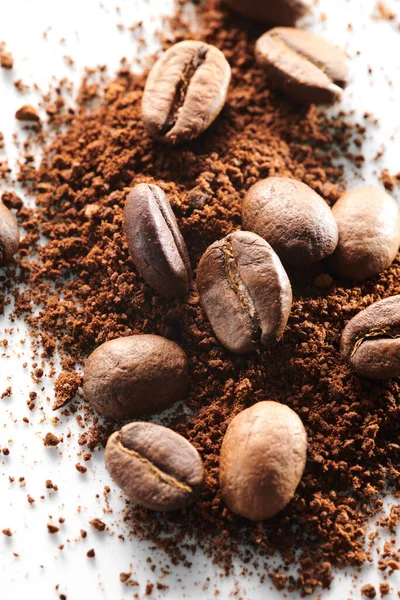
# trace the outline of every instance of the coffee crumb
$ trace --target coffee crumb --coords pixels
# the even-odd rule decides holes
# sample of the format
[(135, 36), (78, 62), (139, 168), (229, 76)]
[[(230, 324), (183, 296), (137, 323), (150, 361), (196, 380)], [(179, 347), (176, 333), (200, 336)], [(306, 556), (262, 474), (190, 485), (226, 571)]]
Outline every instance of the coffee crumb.
[(390, 594), (391, 590), (389, 583), (380, 583), (379, 588), (381, 596), (382, 597), (384, 597)]
[(99, 531), (104, 531), (106, 527), (106, 524), (98, 518), (95, 518), (89, 521), (89, 522), (93, 527)]
[(2, 532), (5, 536), (10, 537), (12, 537), (12, 532), (10, 528), (6, 528), (2, 530)]
[(55, 484), (50, 480), (46, 480), (45, 485), (46, 489), (51, 489), (55, 491), (58, 491), (58, 486)]
[(0, 53), (0, 66), (5, 69), (10, 70), (13, 68), (14, 60), (13, 61), (13, 56), (10, 52), (4, 51)]
[(129, 573), (127, 573), (121, 572), (119, 578), (120, 576), (120, 580), (122, 583), (126, 583), (130, 578), (132, 574), (131, 572)]
[(95, 550), (93, 549), (91, 549), (87, 551), (86, 555), (90, 558), (94, 558), (95, 556)]
[(59, 532), (59, 527), (58, 527), (53, 524), (47, 524), (47, 528), (49, 533), (52, 534), (57, 534), (55, 533)]
[(82, 473), (80, 474), (85, 474), (87, 471), (87, 467), (84, 466), (79, 463), (78, 462), (75, 466), (78, 472)]
[(59, 438), (52, 433), (50, 432), (48, 432), (45, 436), (43, 440), (44, 445), (48, 447), (49, 446), (53, 447), (58, 445), (61, 441)]
[(15, 114), (15, 118), (20, 121), (27, 121), (40, 122), (40, 118), (37, 109), (32, 106), (27, 104), (28, 105), (24, 105), (17, 110)]

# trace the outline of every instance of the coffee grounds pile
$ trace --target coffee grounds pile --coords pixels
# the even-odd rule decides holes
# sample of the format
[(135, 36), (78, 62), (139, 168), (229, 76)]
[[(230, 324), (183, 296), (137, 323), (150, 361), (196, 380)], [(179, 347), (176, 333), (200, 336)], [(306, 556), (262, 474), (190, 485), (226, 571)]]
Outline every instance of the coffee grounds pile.
[[(160, 516), (139, 507), (127, 507), (125, 518), (134, 534), (151, 540), (170, 554), (173, 562), (189, 560), (194, 547), (199, 546), (229, 573), (234, 555), (238, 555), (263, 577), (268, 573), (278, 589), (300, 589), (304, 595), (331, 584), (334, 567), (359, 566), (367, 560), (366, 525), (381, 510), (384, 491), (399, 491), (398, 450), (399, 382), (371, 382), (353, 374), (338, 353), (341, 331), (348, 320), (371, 303), (399, 292), (400, 264), (399, 259), (382, 275), (355, 287), (330, 277), (323, 264), (304, 272), (290, 272), (294, 295), (293, 309), (282, 341), (271, 349), (249, 356), (235, 356), (224, 350), (214, 337), (195, 290), (183, 301), (162, 299), (139, 277), (129, 257), (123, 230), (123, 206), (130, 187), (141, 182), (157, 183), (167, 192), (186, 242), (194, 271), (207, 245), (241, 227), (240, 208), (244, 192), (259, 179), (280, 174), (306, 182), (332, 205), (345, 185), (343, 160), (353, 160), (355, 166), (363, 163), (359, 148), (365, 128), (349, 124), (345, 114), (330, 118), (323, 110), (300, 108), (269, 89), (263, 72), (255, 65), (252, 48), (262, 30), (227, 13), (212, 0), (199, 7), (199, 26), (194, 36), (178, 14), (171, 20), (175, 41), (194, 37), (220, 47), (232, 66), (232, 80), (226, 106), (218, 119), (199, 140), (172, 149), (151, 140), (144, 131), (141, 120), (141, 97), (147, 73), (133, 75), (124, 63), (115, 80), (103, 88), (89, 74), (83, 82), (74, 113), (59, 102), (49, 116), (58, 132), (43, 150), (43, 160), (37, 171), (29, 159), (21, 165), (20, 181), (36, 195), (37, 209), (26, 209), (14, 194), (6, 194), (3, 199), (17, 210), (25, 234), (19, 256), (20, 273), (14, 283), (9, 278), (7, 292), (15, 297), (15, 315), (24, 315), (49, 358), (57, 350), (61, 353), (63, 372), (57, 383), (57, 407), (72, 399), (80, 384), (80, 369), (89, 352), (108, 339), (142, 333), (159, 334), (177, 342), (188, 354), (191, 380), (186, 402), (190, 414), (178, 407), (167, 422), (194, 444), (205, 462), (206, 486), (197, 504), (181, 512)], [(309, 443), (306, 471), (292, 503), (273, 520), (256, 524), (234, 516), (222, 503), (218, 483), (218, 458), (222, 438), (231, 419), (245, 408), (263, 399), (286, 403), (300, 415), (307, 430)], [(82, 443), (104, 442), (106, 429), (100, 427), (93, 442), (93, 428), (82, 433)], [(268, 571), (267, 556), (282, 552), (282, 570)], [(296, 565), (296, 577), (286, 575), (287, 564)], [(89, 406), (82, 427), (89, 422)], [(39, 245), (39, 234), (48, 240)]]

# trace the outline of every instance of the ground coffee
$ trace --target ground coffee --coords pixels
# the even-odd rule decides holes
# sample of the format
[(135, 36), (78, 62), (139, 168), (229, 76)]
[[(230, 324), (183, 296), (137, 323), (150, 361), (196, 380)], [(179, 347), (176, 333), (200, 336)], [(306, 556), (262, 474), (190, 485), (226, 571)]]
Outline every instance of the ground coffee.
[[(160, 334), (177, 342), (189, 356), (190, 384), (185, 404), (193, 411), (188, 419), (178, 409), (169, 423), (199, 450), (205, 466), (205, 486), (197, 502), (181, 514), (172, 514), (159, 521), (143, 508), (128, 509), (126, 517), (136, 535), (144, 536), (169, 552), (173, 562), (184, 559), (187, 534), (229, 572), (233, 554), (240, 554), (247, 563), (256, 557), (261, 578), (269, 571), (262, 558), (282, 550), (283, 560), (296, 566), (296, 577), (289, 577), (286, 571), (269, 572), (277, 588), (299, 588), (305, 595), (332, 582), (333, 568), (364, 564), (368, 557), (365, 525), (382, 508), (382, 492), (388, 488), (399, 491), (398, 453), (399, 383), (395, 380), (383, 383), (359, 378), (340, 354), (340, 337), (345, 324), (365, 306), (399, 292), (400, 259), (378, 276), (355, 286), (327, 277), (322, 264), (304, 273), (290, 273), (295, 301), (284, 337), (272, 350), (245, 357), (232, 355), (217, 342), (195, 292), (184, 302), (162, 298), (144, 283), (131, 263), (123, 232), (123, 206), (131, 186), (142, 181), (162, 186), (171, 202), (195, 268), (207, 247), (241, 226), (240, 208), (245, 192), (259, 179), (277, 175), (293, 177), (306, 183), (332, 205), (341, 194), (342, 154), (362, 165), (362, 154), (351, 155), (350, 141), (362, 146), (363, 126), (351, 127), (345, 114), (331, 119), (314, 107), (300, 108), (269, 89), (267, 79), (254, 60), (254, 42), (263, 32), (208, 0), (199, 9), (201, 19), (196, 37), (220, 48), (232, 66), (232, 81), (224, 110), (210, 128), (196, 140), (173, 151), (147, 137), (141, 120), (141, 99), (147, 73), (135, 75), (123, 63), (115, 80), (102, 91), (92, 74), (83, 82), (74, 114), (65, 108), (60, 96), (48, 106), (53, 125), (67, 125), (44, 150), (43, 164), (36, 171), (28, 159), (21, 164), (20, 180), (36, 194), (37, 210), (29, 211), (14, 194), (4, 194), (4, 201), (16, 209), (26, 233), (20, 248), (21, 280), (27, 283), (28, 291), (8, 280), (2, 292), (15, 296), (16, 314), (23, 314), (43, 343), (46, 357), (60, 348), (64, 372), (57, 385), (59, 405), (70, 399), (80, 383), (76, 369), (93, 349), (108, 339), (140, 333)], [(272, 520), (256, 525), (234, 516), (221, 501), (218, 479), (218, 464), (221, 442), (231, 419), (242, 410), (264, 399), (285, 403), (299, 414), (307, 431), (309, 448), (305, 474), (290, 505)], [(93, 448), (106, 438), (104, 428), (83, 424), (81, 444)], [(171, 22), (177, 40), (194, 38), (178, 14)], [(382, 568), (391, 570), (393, 548), (389, 548)], [(49, 241), (38, 247), (39, 231), (46, 235)], [(40, 303), (42, 310), (38, 315), (30, 310)], [(31, 260), (36, 248), (40, 257)]]

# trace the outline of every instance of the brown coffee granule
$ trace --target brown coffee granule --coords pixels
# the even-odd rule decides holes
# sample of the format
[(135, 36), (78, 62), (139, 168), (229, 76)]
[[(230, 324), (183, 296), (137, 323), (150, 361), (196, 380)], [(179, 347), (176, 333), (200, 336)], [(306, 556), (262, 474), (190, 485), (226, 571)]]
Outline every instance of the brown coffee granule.
[(391, 590), (389, 583), (380, 583), (379, 588), (381, 596), (382, 597), (384, 597), (390, 594)]
[(129, 573), (127, 573), (121, 572), (119, 577), (121, 582), (122, 583), (126, 583), (130, 578), (132, 574), (131, 572)]
[(383, 169), (380, 176), (380, 180), (388, 191), (392, 191), (394, 190), (396, 186), (400, 185), (400, 173), (394, 174), (396, 175), (391, 175), (388, 169)]
[(27, 104), (22, 106), (17, 110), (15, 114), (15, 118), (20, 121), (27, 121), (40, 122), (40, 118), (38, 112), (36, 108), (32, 106)]
[(87, 537), (87, 532), (85, 530), (81, 529), (80, 532), (80, 534), (83, 539)]
[(55, 491), (57, 491), (59, 487), (50, 480), (46, 480), (45, 485), (45, 486), (47, 489), (51, 489)]
[(81, 384), (82, 378), (80, 375), (73, 373), (69, 373), (61, 372), (54, 384), (55, 396), (55, 401), (52, 408), (55, 410), (60, 408), (64, 406), (77, 395), (78, 389)]
[(86, 555), (90, 558), (94, 558), (95, 556), (95, 550), (93, 549), (91, 549), (87, 551)]
[(56, 526), (53, 524), (47, 524), (47, 528), (49, 533), (52, 534), (57, 534), (55, 533), (59, 532), (60, 528)]
[(6, 528), (2, 530), (2, 532), (5, 536), (10, 537), (12, 537), (12, 532), (10, 528)]
[(11, 453), (10, 452), (9, 448), (5, 447), (1, 449), (3, 450), (2, 451), (3, 455), (7, 456)]
[(98, 518), (95, 518), (89, 521), (89, 522), (96, 530), (101, 531), (101, 532), (105, 530), (106, 526), (106, 524)]
[(0, 50), (0, 66), (5, 69), (10, 70), (13, 68), (14, 61), (13, 59), (13, 55), (9, 52)]
[(43, 441), (44, 445), (48, 447), (49, 446), (54, 447), (58, 445), (61, 441), (61, 439), (56, 436), (52, 433), (48, 432), (43, 439)]
[(10, 385), (1, 395), (0, 397), (1, 399), (8, 398), (12, 396), (12, 388)]
[(82, 474), (85, 474), (87, 471), (87, 467), (84, 466), (79, 463), (78, 462), (75, 466), (78, 471)]
[(145, 592), (145, 596), (150, 596), (152, 593), (154, 588), (154, 584), (150, 583), (147, 583), (146, 585)]

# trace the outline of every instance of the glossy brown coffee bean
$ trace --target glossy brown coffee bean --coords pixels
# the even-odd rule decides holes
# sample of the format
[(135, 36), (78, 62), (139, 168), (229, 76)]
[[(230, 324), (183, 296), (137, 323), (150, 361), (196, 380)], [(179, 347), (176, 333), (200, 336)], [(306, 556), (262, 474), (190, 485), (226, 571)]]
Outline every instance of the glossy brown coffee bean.
[(182, 398), (188, 386), (188, 366), (186, 354), (176, 343), (155, 335), (135, 335), (106, 342), (96, 349), (87, 359), (84, 370), (83, 387), (85, 398), (101, 415), (113, 419), (125, 419), (160, 412)]
[(302, 422), (295, 412), (285, 405), (270, 401), (260, 402), (238, 414), (230, 423), (222, 443), (220, 459), (220, 484), (223, 500), (233, 513), (255, 521), (271, 518), (287, 506), (293, 497), (303, 474), (306, 462), (307, 436)]
[(204, 478), (202, 462), (197, 450), (184, 438), (170, 429), (151, 423), (138, 422), (126, 425), (119, 431), (115, 432), (108, 440), (105, 451), (106, 466), (113, 479), (134, 502), (152, 510), (165, 511), (180, 509), (192, 503), (200, 493)]
[(168, 296), (182, 296), (188, 293), (191, 281), (191, 270), (188, 252), (169, 202), (163, 190), (156, 185), (143, 183), (136, 186), (128, 196), (124, 210), (125, 230), (130, 255), (141, 276), (159, 293)]
[(255, 50), (257, 62), (263, 67), (272, 86), (299, 102), (307, 104), (312, 103), (332, 104), (342, 97), (342, 90), (348, 81), (348, 71), (345, 54), (335, 46), (307, 31), (293, 28), (278, 27), (271, 30), (260, 37), (256, 44)]
[(307, 13), (314, 2), (311, 0), (224, 0), (227, 5), (238, 13), (248, 18), (273, 24), (280, 25), (292, 25), (301, 17)]
[(400, 295), (396, 295), (373, 304), (356, 315), (346, 326), (342, 334), (341, 347), (342, 352), (353, 369), (360, 375), (370, 378), (384, 380), (400, 377)]
[(245, 228), (256, 233), (265, 239), (277, 253), (285, 265), (307, 266), (328, 256), (335, 250), (338, 240), (338, 229), (330, 208), (324, 200), (307, 185), (299, 181), (285, 177), (271, 177), (258, 182), (251, 187), (245, 197), (242, 209), (242, 221)]
[(238, 231), (211, 245), (204, 254), (198, 266), (197, 281), (201, 302), (216, 336), (224, 347), (235, 353), (248, 353), (258, 348), (260, 344), (267, 346), (281, 338), (291, 309), (292, 299), (291, 285), (284, 269), (278, 257), (267, 242), (253, 233)]
[(204, 42), (196, 41), (183, 41), (169, 48), (154, 65), (148, 77), (144, 91), (142, 103), (143, 120), (145, 127), (152, 136), (173, 143), (186, 141), (195, 138), (210, 126), (224, 106), (231, 75), (230, 67), (222, 52), (215, 47)]
[(18, 250), (20, 238), (18, 224), (12, 212), (0, 201), (0, 266), (5, 264), (11, 260)]
[(400, 211), (394, 199), (382, 189), (375, 187), (366, 187), (354, 191), (346, 192), (333, 207), (332, 211), (337, 223), (339, 232), (339, 243), (330, 261), (333, 272), (338, 276), (358, 282), (375, 276), (389, 267), (395, 258), (400, 245)]

